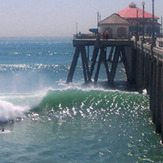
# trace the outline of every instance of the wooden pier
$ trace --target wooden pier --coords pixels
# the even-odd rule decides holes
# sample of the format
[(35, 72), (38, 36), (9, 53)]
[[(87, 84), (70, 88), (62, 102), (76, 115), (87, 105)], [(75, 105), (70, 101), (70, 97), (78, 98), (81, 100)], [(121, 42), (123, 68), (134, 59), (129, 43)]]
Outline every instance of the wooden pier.
[[(162, 134), (162, 143), (163, 141), (163, 49), (158, 49), (160, 48), (153, 47), (149, 44), (138, 42), (136, 44), (132, 41), (127, 39), (110, 39), (106, 40), (96, 38), (98, 39), (73, 39), (73, 45), (75, 48), (75, 52), (67, 79), (67, 83), (72, 82), (75, 70), (79, 56), (81, 55), (82, 64), (83, 70), (83, 74), (85, 82), (93, 82), (91, 81), (97, 82), (101, 65), (103, 63), (105, 68), (108, 82), (108, 84), (113, 85), (117, 66), (118, 64), (119, 57), (122, 57), (122, 61), (124, 65), (128, 82), (132, 84), (133, 83), (137, 85), (138, 91), (141, 93), (145, 88), (150, 98), (150, 109), (152, 113), (152, 119), (156, 126), (156, 132)], [(88, 60), (89, 50), (85, 49), (90, 46), (93, 46), (93, 52), (91, 61), (90, 66)], [(106, 50), (107, 46), (111, 48), (110, 53), (107, 59)], [(112, 59), (112, 65), (110, 69), (108, 65), (108, 61)], [(93, 76), (93, 71), (95, 75)]]

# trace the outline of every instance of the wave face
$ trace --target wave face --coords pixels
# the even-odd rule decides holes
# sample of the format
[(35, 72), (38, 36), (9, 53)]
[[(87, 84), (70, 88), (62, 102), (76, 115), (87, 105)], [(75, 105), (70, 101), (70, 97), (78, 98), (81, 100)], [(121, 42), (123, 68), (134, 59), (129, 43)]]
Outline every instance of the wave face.
[[(103, 121), (107, 121), (111, 119), (114, 121), (118, 118), (119, 118), (125, 121), (126, 119), (131, 118), (134, 123), (134, 118), (138, 119), (142, 116), (141, 110), (145, 110), (148, 106), (148, 98), (145, 97), (147, 96), (142, 96), (136, 93), (133, 93), (109, 90), (108, 91), (100, 90), (93, 90), (87, 89), (89, 90), (75, 89), (68, 89), (66, 90), (53, 90), (49, 91), (46, 95), (41, 101), (38, 106), (34, 107), (31, 113), (37, 113), (38, 116), (43, 117), (48, 119), (49, 118), (53, 120), (60, 119), (67, 117), (74, 119), (78, 119), (78, 117), (83, 118), (87, 118), (91, 120), (97, 120), (99, 119)], [(112, 118), (116, 116), (116, 119)], [(29, 113), (28, 116), (30, 115)]]

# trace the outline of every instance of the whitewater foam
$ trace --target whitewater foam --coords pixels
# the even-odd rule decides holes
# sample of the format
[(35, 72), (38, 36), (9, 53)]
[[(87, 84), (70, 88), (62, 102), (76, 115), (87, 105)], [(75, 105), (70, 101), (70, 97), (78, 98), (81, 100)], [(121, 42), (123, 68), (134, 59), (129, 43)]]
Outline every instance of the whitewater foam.
[(16, 119), (18, 117), (23, 117), (24, 113), (26, 113), (30, 111), (33, 108), (38, 105), (41, 101), (46, 95), (49, 90), (51, 90), (51, 88), (49, 88), (42, 91), (31, 94), (8, 94), (2, 95), (1, 93), (0, 100), (0, 122), (3, 122)]
[(0, 100), (0, 121), (3, 121), (1, 122), (12, 120), (16, 118), (17, 117), (22, 117), (23, 113), (28, 110), (30, 109), (26, 106), (22, 107), (23, 106), (17, 106), (11, 103), (6, 101)]

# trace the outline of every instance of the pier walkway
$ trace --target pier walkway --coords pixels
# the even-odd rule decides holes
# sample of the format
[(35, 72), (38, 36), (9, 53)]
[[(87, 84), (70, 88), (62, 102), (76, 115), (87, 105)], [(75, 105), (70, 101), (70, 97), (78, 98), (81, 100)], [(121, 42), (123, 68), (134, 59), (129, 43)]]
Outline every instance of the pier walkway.
[[(72, 82), (79, 56), (81, 56), (82, 65), (83, 69), (83, 75), (85, 82), (97, 82), (98, 80), (101, 64), (103, 63), (106, 71), (107, 81), (108, 79), (108, 84), (113, 85), (117, 67), (120, 57), (124, 65), (127, 79), (128, 82), (137, 86), (139, 92), (142, 92), (145, 88), (150, 98), (150, 109), (152, 113), (152, 119), (156, 126), (156, 132), (162, 134), (162, 143), (163, 141), (163, 49), (155, 47), (148, 43), (144, 43), (144, 44), (140, 41), (135, 43), (133, 40), (119, 38), (115, 39), (109, 39), (91, 38), (93, 37), (85, 39), (86, 38), (75, 38), (73, 41), (73, 45), (75, 48), (75, 52), (72, 61), (69, 73), (67, 79), (67, 83)], [(89, 58), (90, 53), (89, 48), (90, 46), (93, 47), (92, 58)], [(108, 62), (112, 61), (111, 67), (109, 69)], [(107, 48), (110, 47), (109, 56), (107, 53)]]

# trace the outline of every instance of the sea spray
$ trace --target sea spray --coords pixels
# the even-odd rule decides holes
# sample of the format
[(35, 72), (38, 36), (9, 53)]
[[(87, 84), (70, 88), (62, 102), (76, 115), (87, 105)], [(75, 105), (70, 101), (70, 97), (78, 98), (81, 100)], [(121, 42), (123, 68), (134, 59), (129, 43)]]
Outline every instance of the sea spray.
[(18, 106), (14, 105), (11, 103), (6, 101), (0, 100), (0, 121), (3, 122), (15, 119), (17, 117), (22, 117), (24, 112), (27, 110), (29, 110), (29, 108), (27, 107)]
[(43, 90), (39, 92), (36, 92), (32, 94), (10, 94), (0, 95), (0, 121), (2, 122), (6, 121), (13, 120), (18, 117), (20, 118), (24, 116), (25, 113), (27, 113), (39, 104), (46, 95), (49, 90), (51, 90), (51, 88), (49, 88), (44, 90)]

